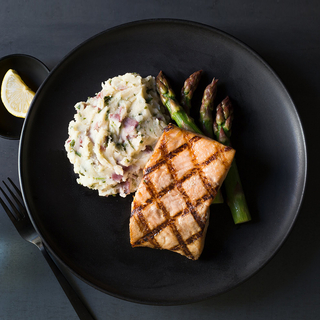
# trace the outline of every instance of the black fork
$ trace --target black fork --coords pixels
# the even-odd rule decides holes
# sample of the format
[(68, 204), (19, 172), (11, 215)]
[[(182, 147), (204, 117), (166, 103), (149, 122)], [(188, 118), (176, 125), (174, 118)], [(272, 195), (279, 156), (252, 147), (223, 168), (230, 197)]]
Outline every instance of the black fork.
[[(94, 319), (75, 291), (51, 258), (43, 244), (42, 240), (34, 228), (25, 208), (21, 192), (17, 186), (13, 182), (10, 178), (7, 178), (14, 190), (13, 191), (4, 180), (3, 182), (12, 198), (0, 187), (1, 191), (7, 200), (8, 206), (0, 196), (0, 202), (8, 216), (13, 223), (21, 237), (27, 241), (37, 246), (38, 248), (44, 256), (64, 291), (74, 308), (80, 319), (87, 320), (92, 320)], [(9, 210), (9, 206), (13, 209)]]

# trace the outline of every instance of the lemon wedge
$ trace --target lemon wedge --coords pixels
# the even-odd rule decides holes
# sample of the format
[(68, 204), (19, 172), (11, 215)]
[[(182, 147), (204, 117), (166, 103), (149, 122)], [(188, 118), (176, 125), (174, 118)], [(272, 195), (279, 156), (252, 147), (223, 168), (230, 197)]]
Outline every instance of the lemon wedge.
[(35, 93), (27, 86), (15, 70), (9, 69), (5, 75), (2, 82), (1, 89), (1, 98), (4, 105), (9, 112), (16, 117), (25, 118), (28, 110), (30, 106), (31, 102), (34, 97)]

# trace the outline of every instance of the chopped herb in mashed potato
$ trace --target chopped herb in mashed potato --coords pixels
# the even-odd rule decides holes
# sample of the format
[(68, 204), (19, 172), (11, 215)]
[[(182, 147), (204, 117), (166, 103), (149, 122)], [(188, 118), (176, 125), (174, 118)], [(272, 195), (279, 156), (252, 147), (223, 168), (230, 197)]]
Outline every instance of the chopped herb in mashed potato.
[(144, 166), (151, 156), (153, 148), (161, 135), (168, 119), (164, 114), (156, 89), (154, 77), (150, 76), (143, 78), (135, 73), (128, 73), (122, 76), (115, 77), (102, 83), (102, 90), (93, 97), (84, 102), (78, 102), (75, 106), (76, 113), (68, 128), (69, 137), (65, 143), (65, 147), (69, 160), (74, 166), (75, 173), (79, 174), (78, 183), (89, 188), (98, 190), (100, 196), (119, 194), (123, 197), (135, 191), (140, 183)]

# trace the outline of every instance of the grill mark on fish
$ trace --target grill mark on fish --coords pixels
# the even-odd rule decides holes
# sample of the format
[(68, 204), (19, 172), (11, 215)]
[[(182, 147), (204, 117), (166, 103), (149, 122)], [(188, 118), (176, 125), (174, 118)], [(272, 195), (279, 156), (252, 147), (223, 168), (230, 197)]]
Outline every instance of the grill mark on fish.
[(190, 212), (193, 216), (195, 220), (201, 229), (203, 229), (205, 226), (205, 224), (199, 216), (195, 206), (189, 201), (186, 202), (186, 203), (188, 207)]
[[(148, 226), (147, 221), (146, 221), (144, 216), (142, 212), (142, 210), (137, 210), (136, 213), (136, 217), (138, 217), (139, 227), (141, 231), (145, 234), (150, 232), (150, 228)], [(147, 238), (143, 237), (144, 242), (149, 241), (154, 247), (159, 249), (160, 247), (160, 246), (156, 240), (157, 239), (151, 238)]]
[(201, 139), (203, 138), (200, 136), (195, 136), (193, 137), (189, 140), (190, 145), (191, 144), (192, 144), (200, 140)]
[(181, 184), (187, 180), (189, 179), (196, 174), (197, 174), (197, 172), (198, 170), (194, 168), (194, 169), (191, 170), (184, 175), (179, 181), (180, 184), (181, 182)]
[[(219, 189), (219, 185), (217, 185), (213, 186), (209, 180), (204, 176), (202, 176), (202, 181), (205, 187), (209, 194), (211, 196), (209, 197), (213, 199), (217, 194)], [(204, 201), (206, 201), (205, 199)]]
[(165, 159), (164, 159), (160, 161), (153, 166), (151, 166), (145, 169), (145, 175), (147, 175), (152, 172), (159, 168), (160, 167), (164, 164), (166, 163)]
[(224, 155), (227, 151), (228, 152), (232, 150), (232, 148), (228, 146), (225, 147), (220, 149), (219, 151), (220, 151), (222, 156), (224, 157), (222, 159), (220, 156), (219, 160), (220, 159), (224, 166), (226, 168), (228, 165), (226, 161), (226, 159)]
[(165, 127), (163, 131), (165, 132), (169, 132), (170, 130), (174, 129), (174, 125), (171, 123), (166, 127)]
[(170, 226), (173, 232), (179, 243), (180, 247), (180, 248), (186, 256), (190, 259), (194, 259), (194, 257), (189, 250), (181, 235), (177, 229), (175, 224), (173, 223), (171, 223)]
[(214, 154), (210, 156), (210, 157), (200, 164), (197, 166), (206, 166), (208, 165), (213, 161), (217, 159), (217, 153)]
[[(190, 244), (202, 237), (203, 233), (203, 230), (202, 230), (197, 233), (191, 236), (191, 237), (186, 240), (185, 239), (186, 244)], [(179, 246), (175, 246), (170, 249), (170, 250), (175, 251), (179, 250), (180, 248)]]
[(189, 238), (186, 240), (186, 244), (190, 244), (199, 239), (199, 237), (200, 239), (203, 233), (203, 230), (202, 230), (197, 233), (193, 235)]
[(164, 154), (164, 158), (153, 166), (151, 166), (145, 169), (145, 174), (148, 174), (156, 170), (160, 167), (166, 163), (166, 158), (172, 159), (174, 157), (184, 150), (189, 146), (185, 143), (173, 151), (165, 155)]
[(195, 204), (194, 206), (195, 208), (202, 204), (203, 203), (214, 198), (215, 197), (209, 194), (207, 195), (206, 195), (201, 198), (197, 199)]
[(162, 197), (170, 191), (174, 189), (175, 185), (174, 181), (173, 183), (172, 183), (167, 187), (162, 190), (158, 193), (158, 198), (161, 198)]
[(169, 159), (171, 159), (181, 152), (185, 150), (188, 146), (188, 144), (186, 143), (182, 145), (173, 151), (164, 155), (163, 156)]

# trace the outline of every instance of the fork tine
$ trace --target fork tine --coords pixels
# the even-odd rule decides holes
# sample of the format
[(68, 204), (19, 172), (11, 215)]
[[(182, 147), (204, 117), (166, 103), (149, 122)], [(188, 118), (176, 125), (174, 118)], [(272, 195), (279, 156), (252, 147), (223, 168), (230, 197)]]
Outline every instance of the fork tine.
[[(6, 204), (0, 196), (0, 202), (5, 211), (10, 219), (14, 225), (15, 225), (18, 219), (16, 218)], [(0, 186), (0, 189), (7, 199), (7, 196), (2, 188)]]
[(10, 191), (10, 189), (4, 181), (3, 182), (6, 186), (12, 196), (16, 202), (19, 207), (21, 213), (25, 216), (27, 215), (27, 211), (26, 211), (22, 197), (22, 194), (20, 190), (8, 176), (8, 179), (11, 184), (17, 193), (20, 197), (20, 199), (19, 200), (11, 189)]
[(7, 178), (11, 184), (14, 188), (17, 193), (22, 199), (22, 194), (20, 190), (16, 185), (11, 179), (10, 177)]
[[(11, 195), (14, 201), (15, 202), (13, 202), (4, 190), (0, 187), (1, 190), (3, 194), (13, 210), (15, 214), (16, 219), (19, 220), (25, 216), (25, 212), (24, 214), (25, 209), (24, 208), (17, 197), (4, 181), (2, 181)], [(19, 210), (20, 208), (20, 212)]]

